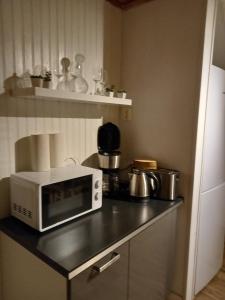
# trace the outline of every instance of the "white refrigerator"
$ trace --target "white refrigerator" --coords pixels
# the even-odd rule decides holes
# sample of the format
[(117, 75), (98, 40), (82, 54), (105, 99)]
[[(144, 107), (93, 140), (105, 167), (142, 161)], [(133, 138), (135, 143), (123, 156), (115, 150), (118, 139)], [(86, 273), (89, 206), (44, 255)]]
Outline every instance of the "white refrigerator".
[(221, 268), (223, 263), (224, 240), (225, 228), (225, 71), (215, 66), (211, 66), (209, 83), (205, 129), (203, 157), (203, 164), (201, 180), (200, 201), (197, 250), (196, 269), (195, 294), (202, 290)]

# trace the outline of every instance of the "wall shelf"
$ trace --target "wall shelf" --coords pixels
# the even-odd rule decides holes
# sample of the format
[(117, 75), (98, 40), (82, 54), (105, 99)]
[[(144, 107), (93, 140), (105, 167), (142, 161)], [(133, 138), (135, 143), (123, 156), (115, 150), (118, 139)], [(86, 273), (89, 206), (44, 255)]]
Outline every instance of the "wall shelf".
[(131, 106), (132, 104), (132, 100), (113, 97), (102, 96), (98, 95), (91, 95), (65, 91), (55, 90), (44, 88), (34, 87), (30, 87), (32, 88), (23, 88), (17, 89), (13, 91), (12, 95), (16, 97), (31, 98), (39, 98), (49, 100), (65, 101), (85, 103), (96, 103), (105, 104), (120, 105)]

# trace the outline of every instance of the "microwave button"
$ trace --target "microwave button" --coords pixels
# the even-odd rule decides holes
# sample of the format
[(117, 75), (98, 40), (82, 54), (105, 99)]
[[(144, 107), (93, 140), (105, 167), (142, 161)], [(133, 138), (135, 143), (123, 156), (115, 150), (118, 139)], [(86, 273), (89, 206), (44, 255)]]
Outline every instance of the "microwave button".
[(99, 187), (99, 183), (98, 179), (95, 183), (95, 189), (98, 189)]
[(98, 191), (95, 195), (94, 199), (96, 200), (94, 201), (98, 201), (99, 199), (99, 195)]

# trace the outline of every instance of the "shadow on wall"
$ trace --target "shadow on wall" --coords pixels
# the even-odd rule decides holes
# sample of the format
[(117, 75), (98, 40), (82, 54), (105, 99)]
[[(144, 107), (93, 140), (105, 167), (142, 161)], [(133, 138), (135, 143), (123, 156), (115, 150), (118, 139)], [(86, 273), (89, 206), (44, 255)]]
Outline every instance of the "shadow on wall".
[(99, 167), (98, 160), (98, 155), (99, 154), (95, 153), (93, 154), (87, 158), (82, 162), (82, 165), (88, 167), (93, 168), (97, 168)]
[[(30, 148), (29, 145), (29, 137), (26, 137), (19, 140), (15, 143), (15, 171), (18, 172), (23, 171), (27, 171), (31, 170)], [(4, 217), (9, 214), (10, 208), (10, 177), (5, 177), (0, 180), (0, 218)]]
[(0, 181), (0, 192), (1, 190), (0, 199), (0, 218), (2, 218), (9, 214), (10, 209), (9, 194), (10, 188), (9, 184), (10, 180), (9, 177), (5, 177), (7, 178), (2, 178)]
[(106, 105), (87, 104), (75, 102), (75, 103), (67, 101), (49, 100), (33, 99), (31, 98), (13, 97), (5, 93), (0, 95), (0, 117), (15, 117), (52, 118), (73, 118), (98, 119), (102, 117)]
[(115, 121), (111, 120), (112, 116), (118, 114), (118, 110), (117, 106), (103, 104), (89, 103), (82, 103), (69, 101), (65, 101), (54, 99), (38, 99), (18, 97), (13, 97), (12, 92), (15, 88), (15, 83), (12, 81), (13, 75), (4, 81), (5, 93), (0, 94), (0, 116), (14, 117), (55, 118), (73, 118), (80, 119), (78, 118), (93, 119), (99, 119), (104, 117), (107, 121)]
[[(4, 80), (4, 85), (5, 93), (0, 94), (0, 116), (15, 117), (39, 117), (72, 118), (85, 118), (92, 119), (101, 118), (103, 111), (103, 105), (99, 105), (93, 104), (87, 104), (75, 102), (70, 102), (55, 100), (46, 100), (18, 97), (13, 97), (13, 91), (16, 87), (16, 79), (17, 81), (16, 72), (9, 77)], [(26, 109), (24, 109), (24, 105), (29, 105), (29, 111)]]
[(31, 162), (30, 143), (30, 139), (29, 137), (25, 137), (23, 138), (18, 140), (15, 144), (15, 170), (16, 172), (27, 171), (31, 171)]

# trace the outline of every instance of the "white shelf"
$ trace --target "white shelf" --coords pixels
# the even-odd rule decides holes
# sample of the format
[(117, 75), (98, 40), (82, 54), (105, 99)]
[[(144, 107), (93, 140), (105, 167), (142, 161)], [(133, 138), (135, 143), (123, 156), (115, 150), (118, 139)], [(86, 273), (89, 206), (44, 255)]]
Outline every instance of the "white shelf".
[(91, 95), (65, 91), (55, 90), (44, 88), (34, 87), (30, 87), (32, 88), (23, 88), (17, 89), (13, 91), (13, 96), (17, 97), (30, 98), (39, 98), (48, 100), (69, 101), (73, 102), (92, 103), (108, 104), (117, 105), (123, 105), (128, 106), (132, 105), (132, 100), (113, 97), (102, 96), (98, 95)]

